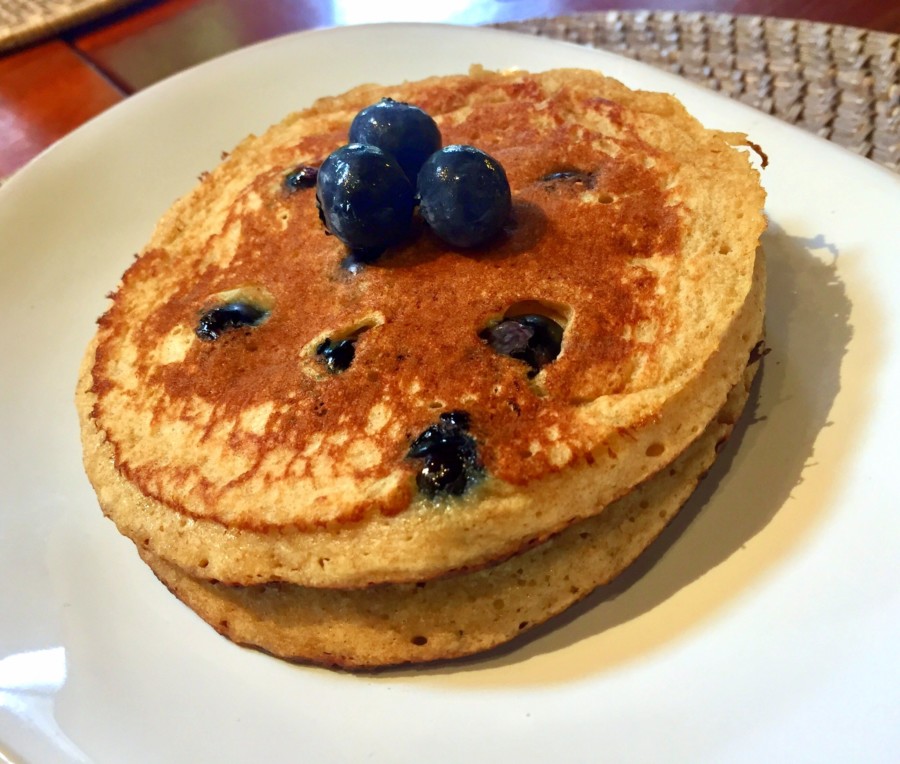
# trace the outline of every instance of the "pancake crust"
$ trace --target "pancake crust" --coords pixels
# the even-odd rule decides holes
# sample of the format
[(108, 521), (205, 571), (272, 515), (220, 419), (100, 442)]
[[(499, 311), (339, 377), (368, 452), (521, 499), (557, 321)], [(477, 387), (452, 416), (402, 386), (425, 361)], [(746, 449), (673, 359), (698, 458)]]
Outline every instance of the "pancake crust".
[(364, 590), (327, 590), (280, 584), (233, 587), (194, 578), (146, 550), (138, 550), (156, 575), (174, 594), (223, 635), (240, 644), (256, 647), (285, 659), (356, 669), (456, 658), (477, 653), (510, 641), (559, 613), (615, 577), (638, 557), (669, 523), (708, 470), (744, 408), (759, 363), (754, 359), (714, 420), (677, 460), (596, 516), (583, 520), (537, 547), (490, 568), (418, 584), (383, 585)]
[[(762, 320), (762, 262), (754, 253), (763, 227), (763, 192), (744, 154), (731, 148), (745, 138), (704, 129), (670, 96), (632, 91), (594, 72), (561, 70), (542, 74), (477, 72), (391, 87), (365, 86), (293, 115), (258, 138), (251, 136), (164, 217), (140, 258), (127, 270), (84, 361), (78, 394), (86, 467), (105, 511), (140, 547), (195, 576), (242, 584), (277, 581), (332, 588), (420, 580), (501, 559), (591, 515), (673, 460), (708, 423), (739, 379)], [(319, 224), (312, 191), (286, 193), (281, 178), (297, 164), (316, 164), (342, 142), (355, 112), (385, 95), (418, 104), (438, 120), (446, 143), (474, 143), (501, 161), (512, 185), (515, 213), (501, 241), (479, 252), (457, 252), (424, 231), (357, 274), (342, 269), (343, 249)], [(404, 457), (411, 441), (445, 410), (467, 410), (487, 477), (464, 498), (435, 502), (416, 494), (416, 463)], [(521, 363), (492, 352), (477, 333), (512, 306), (535, 304), (567, 321), (562, 353), (532, 381)], [(271, 317), (259, 327), (203, 344), (192, 335), (199, 313), (232, 290), (252, 290), (272, 301)], [(313, 353), (322, 339), (364, 327), (352, 368), (338, 376), (325, 373)], [(583, 173), (581, 182), (546, 181), (545, 176), (565, 169)]]

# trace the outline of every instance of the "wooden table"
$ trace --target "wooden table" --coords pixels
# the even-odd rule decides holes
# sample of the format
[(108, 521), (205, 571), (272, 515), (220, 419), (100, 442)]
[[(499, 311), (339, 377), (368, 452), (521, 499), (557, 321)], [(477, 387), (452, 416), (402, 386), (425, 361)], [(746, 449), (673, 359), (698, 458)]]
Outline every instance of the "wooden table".
[(609, 9), (646, 9), (691, 10), (795, 18), (900, 33), (900, 3), (869, 0), (618, 0), (519, 0), (458, 3), (442, 11), (440, 3), (379, 3), (303, 0), (162, 0), (138, 4), (30, 47), (0, 57), (0, 178), (10, 174), (45, 148), (97, 114), (159, 80), (186, 67), (249, 44), (290, 32), (318, 27), (381, 21), (439, 21), (472, 25)]

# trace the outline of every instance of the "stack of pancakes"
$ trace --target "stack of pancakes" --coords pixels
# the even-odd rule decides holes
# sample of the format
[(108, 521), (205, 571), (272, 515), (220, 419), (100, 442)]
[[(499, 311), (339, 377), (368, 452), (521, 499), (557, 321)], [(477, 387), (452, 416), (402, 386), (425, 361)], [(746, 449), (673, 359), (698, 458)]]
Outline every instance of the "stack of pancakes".
[[(84, 359), (77, 393), (86, 468), (104, 512), (135, 543), (142, 558), (174, 593), (224, 636), (286, 658), (354, 668), (459, 657), (497, 646), (558, 613), (627, 567), (673, 517), (708, 468), (747, 400), (763, 326), (764, 264), (757, 252), (765, 195), (747, 157), (745, 136), (706, 130), (671, 96), (634, 91), (593, 71), (499, 72), (469, 72), (391, 87), (365, 86), (318, 103), (242, 143), (163, 217), (146, 249), (125, 273)], [(513, 212), (501, 237), (482, 249), (463, 251), (443, 243), (423, 226), (372, 264), (347, 269), (345, 247), (320, 225), (314, 189), (292, 189), (283, 180), (298, 165), (316, 166), (346, 140), (348, 125), (359, 110), (386, 96), (418, 105), (436, 119), (446, 144), (474, 144), (502, 163), (512, 188)], [(416, 488), (421, 461), (407, 457), (411, 442), (449, 411), (465, 411), (483, 474), (463, 495), (426, 496)], [(507, 315), (545, 314), (564, 325), (562, 352), (535, 375), (523, 362), (496, 352), (478, 334)], [(211, 307), (236, 299), (264, 304), (268, 319), (203, 343), (195, 333), (199, 317)], [(326, 338), (357, 336), (355, 357), (346, 372), (330, 373), (315, 352)]]

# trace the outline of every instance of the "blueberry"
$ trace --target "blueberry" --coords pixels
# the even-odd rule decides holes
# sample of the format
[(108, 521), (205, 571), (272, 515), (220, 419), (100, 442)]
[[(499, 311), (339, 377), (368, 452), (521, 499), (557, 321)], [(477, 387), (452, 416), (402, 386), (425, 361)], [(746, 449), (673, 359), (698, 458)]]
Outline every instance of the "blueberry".
[(505, 172), (497, 161), (482, 151), (471, 146), (453, 145), (444, 148), (430, 156), (418, 174), (417, 186), (422, 216), (437, 235), (452, 245), (465, 248), (481, 246), (498, 234), (509, 216), (511, 208), (511, 192)]
[(439, 423), (429, 426), (413, 441), (407, 453), (408, 458), (423, 459), (424, 463), (417, 475), (417, 485), (422, 493), (430, 497), (440, 494), (460, 495), (484, 472), (477, 455), (476, 442), (467, 432), (470, 422), (469, 414), (460, 410), (441, 414)]
[(560, 182), (578, 184), (584, 185), (589, 187), (593, 185), (594, 178), (592, 174), (577, 170), (562, 170), (546, 174), (540, 180), (546, 183), (553, 184)]
[(470, 428), (470, 417), (468, 413), (458, 410), (445, 412), (440, 415), (438, 424), (430, 426), (425, 430), (414, 440), (409, 449), (408, 456), (416, 458), (424, 456), (436, 448), (452, 444), (458, 447), (464, 446), (468, 437), (465, 433)]
[(379, 102), (364, 109), (357, 114), (350, 126), (349, 142), (375, 145), (395, 157), (410, 181), (414, 182), (421, 167), (427, 158), (441, 147), (441, 136), (439, 128), (431, 117), (418, 107), (388, 98), (383, 98)]
[(382, 249), (403, 239), (410, 227), (415, 203), (413, 189), (402, 169), (395, 159), (375, 146), (353, 144), (340, 148), (328, 156), (319, 169), (316, 188), (317, 206), (327, 229), (351, 249), (358, 250)]
[(195, 330), (197, 337), (203, 341), (216, 341), (223, 332), (233, 329), (248, 326), (255, 326), (261, 323), (268, 315), (268, 311), (246, 302), (234, 302), (212, 308), (202, 315)]
[(318, 168), (308, 165), (300, 165), (284, 176), (284, 184), (287, 190), (291, 192), (314, 187), (316, 183), (318, 172)]
[(528, 347), (534, 336), (534, 329), (516, 320), (504, 320), (490, 328), (483, 337), (498, 354), (512, 356), (526, 352)]
[(355, 338), (348, 338), (336, 342), (326, 339), (317, 347), (316, 352), (322, 359), (331, 373), (338, 373), (344, 371), (349, 368), (355, 355)]
[(432, 497), (440, 493), (452, 495), (460, 495), (465, 491), (468, 481), (465, 457), (453, 449), (444, 449), (430, 454), (417, 475), (416, 483), (419, 489), (423, 494)]
[(537, 314), (527, 314), (516, 319), (524, 325), (532, 329), (534, 333), (529, 345), (535, 362), (528, 361), (538, 369), (544, 365), (556, 359), (560, 353), (563, 336), (563, 327), (555, 321), (543, 315)]
[(410, 446), (407, 456), (411, 458), (422, 458), (441, 449), (448, 448), (463, 448), (466, 443), (466, 436), (457, 430), (439, 425), (433, 425), (422, 432)]
[(432, 426), (422, 432), (412, 443), (407, 453), (407, 458), (423, 458), (446, 442), (446, 439), (440, 428)]
[(529, 314), (505, 319), (479, 333), (480, 337), (487, 342), (496, 352), (526, 362), (531, 368), (530, 376), (534, 376), (542, 367), (556, 359), (560, 353), (563, 336), (563, 327), (554, 320), (539, 314)]

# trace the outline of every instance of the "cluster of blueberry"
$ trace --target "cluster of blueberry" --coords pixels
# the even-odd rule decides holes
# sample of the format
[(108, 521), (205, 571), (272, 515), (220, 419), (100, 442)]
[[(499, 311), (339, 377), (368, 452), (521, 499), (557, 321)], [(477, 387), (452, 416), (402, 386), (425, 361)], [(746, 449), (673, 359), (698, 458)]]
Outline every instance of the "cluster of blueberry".
[(424, 220), (438, 236), (455, 247), (468, 248), (484, 245), (498, 234), (511, 212), (511, 195), (508, 181), (502, 166), (485, 152), (468, 145), (441, 146), (442, 140), (439, 128), (431, 117), (416, 106), (385, 98), (359, 112), (350, 126), (349, 143), (330, 154), (319, 168), (316, 181), (316, 198), (322, 219), (328, 231), (336, 236), (363, 261), (374, 259), (386, 248), (403, 240), (410, 228), (416, 206)]

